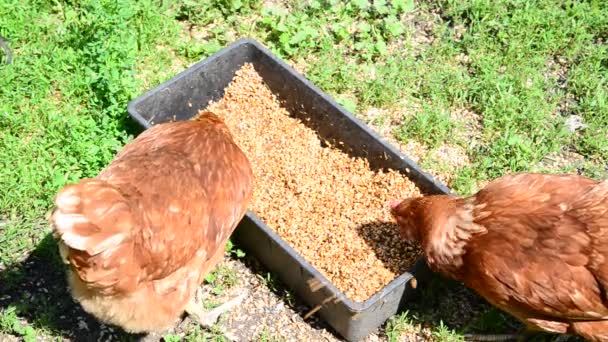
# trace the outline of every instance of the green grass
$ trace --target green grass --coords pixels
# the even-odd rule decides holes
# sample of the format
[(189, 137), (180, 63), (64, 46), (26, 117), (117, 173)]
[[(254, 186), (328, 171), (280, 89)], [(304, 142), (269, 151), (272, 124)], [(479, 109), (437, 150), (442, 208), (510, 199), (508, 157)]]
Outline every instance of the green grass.
[[(451, 173), (449, 186), (463, 194), (474, 192), (480, 182), (511, 172), (538, 170), (544, 157), (563, 151), (575, 152), (584, 158), (547, 171), (579, 172), (597, 178), (605, 177), (608, 158), (608, 3), (604, 1), (436, 0), (271, 1), (266, 7), (261, 0), (163, 1), (121, 1), (5, 0), (0, 3), (0, 35), (10, 39), (14, 63), (0, 67), (0, 268), (10, 267), (26, 257), (48, 233), (47, 219), (54, 194), (65, 184), (96, 175), (137, 132), (126, 115), (126, 102), (242, 36), (251, 36), (263, 42), (278, 55), (302, 69), (308, 78), (361, 118), (372, 109), (384, 110), (373, 122), (388, 125), (390, 133), (403, 142), (416, 141), (431, 153), (443, 145), (462, 146), (470, 162), (453, 168), (444, 161), (430, 158), (421, 162), (426, 169)], [(1, 331), (23, 336), (55, 333), (33, 320), (31, 328), (15, 324), (17, 317), (24, 317), (16, 304), (1, 312)], [(453, 118), (462, 108), (476, 113), (480, 121), (474, 139), (467, 134), (467, 119)], [(571, 115), (580, 115), (588, 127), (570, 134), (563, 123)], [(52, 321), (53, 309), (37, 318)], [(437, 335), (448, 336), (450, 328), (436, 330)], [(233, 256), (242, 257), (242, 251), (228, 248)]]
[[(170, 38), (168, 26), (158, 8), (144, 2), (120, 5), (113, 1), (82, 3), (79, 7), (41, 2), (30, 3), (4, 2), (0, 10), (1, 35), (10, 37), (15, 54), (12, 65), (1, 67), (0, 94), (0, 125), (2, 132), (0, 143), (0, 188), (8, 190), (0, 198), (1, 215), (8, 225), (8, 248), (3, 248), (0, 257), (4, 263), (23, 250), (23, 240), (34, 240), (40, 237), (44, 220), (54, 195), (61, 186), (84, 177), (93, 177), (130, 138), (125, 110), (126, 103), (141, 91), (134, 71), (138, 61), (154, 53), (154, 45)], [(146, 30), (139, 33), (135, 29), (145, 24)]]
[(237, 283), (238, 279), (235, 271), (229, 267), (220, 265), (216, 269), (209, 273), (205, 277), (205, 282), (212, 286), (212, 293), (216, 295), (223, 294), (226, 289), (230, 289), (232, 287)]
[(439, 324), (433, 332), (433, 336), (439, 341), (452, 342), (463, 342), (464, 340), (463, 336), (459, 334), (452, 329), (448, 328), (441, 320)]
[(24, 340), (28, 342), (36, 340), (36, 336), (37, 334), (35, 329), (29, 325), (25, 325), (19, 320), (16, 307), (10, 306), (4, 309), (0, 315), (0, 332), (9, 333), (19, 336)]
[[(420, 330), (420, 318), (415, 315), (409, 313), (409, 311), (404, 312), (396, 315), (389, 319), (386, 325), (384, 332), (387, 338), (388, 342), (393, 342), (400, 341), (400, 337), (407, 332), (416, 332)], [(464, 341), (464, 337), (462, 333), (450, 328), (444, 324), (443, 320), (439, 320), (435, 327), (430, 332), (432, 337), (438, 341), (443, 342), (447, 342)]]
[(399, 337), (409, 328), (415, 324), (411, 318), (408, 311), (398, 314), (389, 319), (386, 325), (385, 329), (385, 333), (389, 342), (394, 342), (399, 341)]
[[(608, 9), (605, 2), (569, 3), (561, 6), (552, 1), (538, 1), (534, 7), (523, 1), (510, 1), (497, 4), (487, 1), (458, 2), (448, 1), (441, 4), (444, 13), (457, 25), (466, 25), (469, 29), (455, 45), (470, 57), (467, 101), (466, 105), (483, 114), (485, 144), (470, 152), (476, 167), (474, 174), (484, 177), (496, 177), (507, 171), (525, 171), (549, 153), (571, 143), (579, 153), (605, 164), (607, 160), (606, 140), (607, 119), (605, 75), (607, 71), (605, 46), (594, 43), (608, 32)], [(581, 134), (567, 136), (563, 129), (564, 118), (558, 115), (556, 107), (570, 93), (579, 101), (572, 109), (572, 114), (581, 115), (590, 127)], [(557, 90), (557, 77), (551, 73), (548, 63), (556, 59), (562, 60), (569, 80), (564, 90)], [(581, 72), (586, 78), (585, 85), (576, 78)], [(600, 131), (605, 133), (600, 137)]]
[(177, 334), (168, 334), (162, 337), (164, 342), (175, 342), (179, 341), (196, 342), (228, 342), (229, 340), (218, 330), (216, 326), (211, 327), (210, 331), (203, 331), (198, 325), (194, 325), (188, 332), (187, 331), (183, 337)]

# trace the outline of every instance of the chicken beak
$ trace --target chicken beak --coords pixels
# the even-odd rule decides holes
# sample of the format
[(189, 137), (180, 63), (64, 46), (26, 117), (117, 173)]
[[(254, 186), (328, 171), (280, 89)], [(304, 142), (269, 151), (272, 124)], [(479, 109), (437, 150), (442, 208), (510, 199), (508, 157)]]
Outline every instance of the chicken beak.
[(389, 200), (386, 204), (389, 208), (391, 212), (392, 213), (394, 214), (396, 209), (402, 201), (394, 199), (393, 200)]

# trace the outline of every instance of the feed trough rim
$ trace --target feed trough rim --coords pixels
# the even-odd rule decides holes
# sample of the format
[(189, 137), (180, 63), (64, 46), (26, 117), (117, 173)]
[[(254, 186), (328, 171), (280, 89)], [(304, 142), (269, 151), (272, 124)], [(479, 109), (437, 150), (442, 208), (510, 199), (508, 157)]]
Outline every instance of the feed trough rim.
[[(319, 96), (338, 110), (342, 115), (375, 140), (385, 149), (399, 158), (408, 165), (405, 172), (400, 171), (404, 177), (411, 173), (416, 174), (444, 194), (451, 194), (450, 189), (430, 175), (422, 171), (416, 163), (385, 139), (376, 133), (368, 126), (339, 104), (328, 94), (323, 91), (260, 43), (254, 39), (246, 37), (236, 41), (217, 52), (195, 63), (153, 88), (149, 89), (128, 103), (127, 109), (130, 116), (146, 129), (153, 126), (154, 119), (147, 120), (137, 109), (138, 105), (172, 86), (191, 74), (195, 73), (242, 46), (249, 45), (256, 49), (263, 55), (306, 86), (317, 96)], [(363, 301), (355, 301), (348, 297), (314, 266), (310, 263), (287, 242), (268, 226), (253, 211), (247, 210), (246, 216), (251, 222), (259, 227), (263, 232), (307, 271), (324, 287), (340, 302), (350, 311), (356, 314), (367, 310), (382, 301), (397, 288), (406, 284), (412, 279), (418, 270), (425, 266), (424, 258), (420, 257), (404, 272), (399, 275)]]

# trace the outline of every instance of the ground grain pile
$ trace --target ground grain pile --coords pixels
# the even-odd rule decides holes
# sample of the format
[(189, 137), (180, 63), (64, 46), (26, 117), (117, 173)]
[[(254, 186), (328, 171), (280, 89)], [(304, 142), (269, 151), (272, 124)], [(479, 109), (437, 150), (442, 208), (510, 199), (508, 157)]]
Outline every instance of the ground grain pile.
[(256, 179), (253, 201), (250, 207), (263, 221), (350, 298), (356, 301), (365, 300), (409, 268), (420, 255), (419, 249), (400, 240), (397, 228), (390, 216), (385, 204), (389, 199), (419, 196), (419, 190), (403, 175), (394, 171), (372, 171), (366, 159), (351, 157), (338, 149), (323, 146), (317, 134), (298, 119), (291, 116), (280, 104), (251, 64), (244, 64), (226, 89), (224, 97), (207, 108), (223, 118), (235, 136), (237, 142), (251, 161)]

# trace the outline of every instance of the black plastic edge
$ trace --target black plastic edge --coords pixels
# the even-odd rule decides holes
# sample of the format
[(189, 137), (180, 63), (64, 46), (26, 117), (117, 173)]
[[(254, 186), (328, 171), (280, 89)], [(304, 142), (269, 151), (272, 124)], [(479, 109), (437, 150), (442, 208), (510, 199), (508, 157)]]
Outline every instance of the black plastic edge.
[[(445, 194), (451, 194), (451, 190), (420, 169), (416, 163), (372, 130), (365, 124), (335, 101), (331, 96), (324, 92), (282, 60), (276, 56), (268, 49), (256, 40), (249, 38), (241, 38), (218, 52), (192, 65), (168, 80), (149, 90), (127, 104), (128, 113), (143, 127), (147, 129), (152, 125), (137, 111), (137, 105), (155, 94), (160, 90), (178, 81), (187, 75), (213, 62), (232, 50), (244, 45), (251, 45), (257, 49), (294, 76), (301, 82), (312, 89), (316, 94), (338, 109), (340, 113), (354, 123), (374, 139), (380, 142), (382, 146), (403, 160), (412, 173), (418, 174)], [(316, 278), (331, 292), (335, 293), (337, 298), (354, 313), (365, 311), (395, 289), (411, 279), (418, 268), (423, 267), (424, 262), (421, 257), (409, 271), (402, 274), (390, 282), (377, 292), (364, 301), (360, 302), (353, 301), (337, 288), (314, 267), (310, 264), (284, 240), (270, 228), (256, 215), (248, 209), (246, 216), (265, 232), (274, 241)]]

